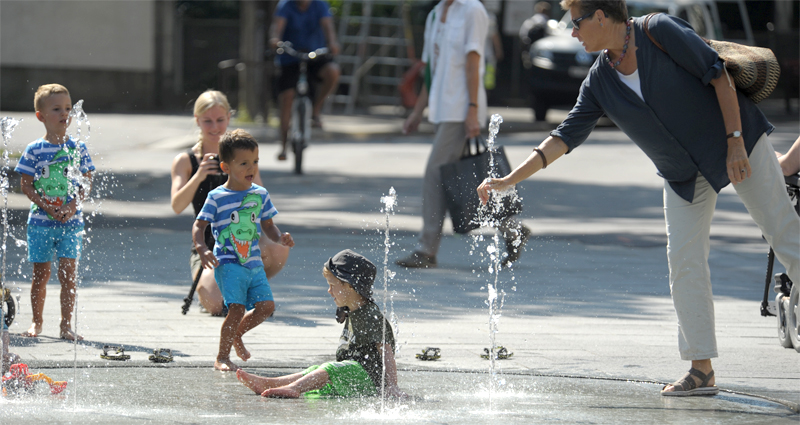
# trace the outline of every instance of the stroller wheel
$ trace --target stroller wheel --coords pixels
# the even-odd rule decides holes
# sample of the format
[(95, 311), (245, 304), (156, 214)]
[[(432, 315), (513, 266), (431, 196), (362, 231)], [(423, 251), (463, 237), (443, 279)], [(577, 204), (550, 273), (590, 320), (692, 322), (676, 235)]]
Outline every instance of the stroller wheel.
[(4, 319), (6, 326), (11, 326), (14, 320), (18, 308), (16, 300), (12, 295), (8, 288), (4, 288), (2, 298), (3, 307)]
[(800, 353), (800, 318), (797, 316), (800, 316), (800, 284), (794, 284), (792, 286), (786, 313), (787, 321), (786, 319), (787, 328), (791, 341), (796, 351)]
[(778, 337), (780, 345), (785, 348), (792, 348), (793, 344), (789, 332), (787, 324), (787, 307), (789, 298), (780, 293), (776, 297), (777, 316), (778, 332)]

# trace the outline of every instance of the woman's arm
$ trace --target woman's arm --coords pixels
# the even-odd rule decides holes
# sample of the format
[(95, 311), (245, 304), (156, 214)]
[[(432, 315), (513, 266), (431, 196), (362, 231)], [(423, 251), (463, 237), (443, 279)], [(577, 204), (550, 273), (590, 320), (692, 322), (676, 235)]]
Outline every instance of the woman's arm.
[(548, 165), (568, 152), (568, 146), (561, 138), (550, 136), (541, 144), (538, 147), (544, 155), (544, 157), (537, 151), (532, 152), (527, 159), (509, 174), (505, 177), (488, 179), (481, 183), (477, 190), (480, 199), (482, 203), (486, 203), (490, 197), (489, 192), (493, 190), (502, 191), (524, 180), (537, 172), (545, 166), (545, 157)]
[[(726, 134), (731, 134), (735, 131), (742, 132), (742, 127), (738, 100), (733, 82), (725, 70), (720, 77), (710, 81), (714, 87), (722, 113)], [(743, 136), (731, 137), (727, 139), (728, 150), (726, 164), (729, 179), (734, 184), (740, 183), (751, 176), (751, 170), (745, 146)]]
[(467, 53), (466, 62), (466, 74), (469, 104), (465, 121), (465, 128), (467, 137), (472, 138), (480, 135), (480, 124), (478, 120), (478, 95), (480, 84), (480, 73), (481, 55), (475, 51), (471, 51)]
[(205, 154), (195, 174), (191, 176), (191, 161), (189, 157), (189, 153), (181, 153), (174, 158), (171, 170), (171, 205), (173, 210), (176, 214), (180, 214), (186, 207), (190, 205), (200, 185), (206, 178), (210, 174), (218, 174), (218, 162), (211, 159), (213, 154)]

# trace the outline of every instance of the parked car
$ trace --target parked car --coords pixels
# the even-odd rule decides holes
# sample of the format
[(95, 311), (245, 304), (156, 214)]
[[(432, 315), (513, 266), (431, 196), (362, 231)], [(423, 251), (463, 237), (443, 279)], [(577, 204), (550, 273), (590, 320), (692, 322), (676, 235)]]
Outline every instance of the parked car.
[[(587, 53), (579, 41), (571, 36), (573, 25), (568, 11), (560, 21), (552, 20), (548, 23), (548, 35), (532, 44), (529, 52), (525, 52), (523, 62), (529, 64), (530, 104), (537, 121), (544, 121), (548, 110), (557, 106), (572, 106), (576, 100), (582, 82), (600, 52)], [(641, 16), (654, 12), (663, 12), (679, 17), (690, 23), (697, 33), (706, 38), (733, 41), (739, 43), (753, 45), (753, 36), (745, 6), (743, 0), (718, 1), (688, 0), (627, 0), (628, 14), (635, 17)], [(725, 3), (725, 19), (721, 20), (717, 3)]]

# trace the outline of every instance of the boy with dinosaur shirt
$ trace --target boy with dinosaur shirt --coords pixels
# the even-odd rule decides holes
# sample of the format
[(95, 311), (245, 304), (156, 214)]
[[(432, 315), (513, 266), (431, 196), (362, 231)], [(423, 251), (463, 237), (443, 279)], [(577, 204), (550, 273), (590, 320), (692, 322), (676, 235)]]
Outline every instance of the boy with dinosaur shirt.
[[(290, 234), (281, 232), (271, 219), (278, 213), (266, 189), (252, 182), (258, 171), (258, 144), (252, 136), (243, 130), (238, 129), (223, 135), (219, 143), (220, 167), (228, 176), (227, 182), (210, 192), (194, 224), (192, 232), (194, 243), (204, 268), (214, 268), (214, 276), (229, 312), (222, 325), (219, 349), (214, 368), (223, 371), (235, 371), (240, 368), (230, 360), (231, 346), (244, 362), (251, 357), (243, 344), (242, 336), (271, 316), (274, 311), (273, 296), (265, 273), (258, 243), (263, 228), (264, 234), (272, 240), (285, 246), (292, 247), (294, 242)], [(216, 242), (213, 253), (208, 249), (204, 241), (205, 228), (210, 224)]]
[(37, 119), (44, 124), (46, 134), (26, 147), (15, 169), (21, 176), (21, 190), (31, 201), (27, 230), (28, 259), (33, 265), (31, 300), (33, 315), (32, 325), (22, 336), (37, 337), (42, 333), (44, 304), (47, 284), (51, 275), (51, 263), (56, 257), (59, 261), (57, 276), (61, 285), (61, 307), (60, 338), (70, 340), (83, 339), (71, 329), (71, 319), (75, 298), (76, 272), (77, 262), (80, 257), (84, 227), (80, 205), (82, 201), (90, 193), (92, 172), (95, 168), (85, 144), (68, 136), (66, 132), (71, 120), (72, 105), (69, 92), (64, 86), (57, 84), (49, 84), (38, 87), (34, 97), (34, 103)]

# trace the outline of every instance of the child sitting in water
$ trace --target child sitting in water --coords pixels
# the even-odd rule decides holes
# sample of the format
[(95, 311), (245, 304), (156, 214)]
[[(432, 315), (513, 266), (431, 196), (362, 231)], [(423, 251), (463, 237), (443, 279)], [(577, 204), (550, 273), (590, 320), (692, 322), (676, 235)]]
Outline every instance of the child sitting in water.
[[(223, 135), (219, 147), (221, 170), (229, 176), (226, 183), (209, 192), (206, 200), (193, 226), (192, 234), (195, 247), (205, 268), (214, 268), (214, 276), (228, 310), (228, 314), (222, 325), (218, 355), (215, 364), (215, 369), (223, 371), (234, 371), (240, 368), (230, 360), (231, 346), (244, 362), (251, 358), (242, 341), (242, 335), (259, 325), (274, 312), (273, 296), (263, 266), (258, 242), (262, 231), (272, 240), (288, 247), (295, 246), (290, 233), (282, 233), (271, 219), (277, 214), (266, 189), (253, 183), (258, 171), (259, 152), (257, 143), (251, 135), (240, 129)], [(216, 241), (213, 254), (206, 245), (204, 234), (209, 223)]]
[[(239, 370), (236, 376), (245, 386), (264, 397), (297, 398), (304, 393), (313, 392), (320, 395), (341, 396), (346, 397), (376, 395), (380, 393), (384, 364), (386, 372), (384, 389), (387, 395), (398, 397), (408, 397), (397, 385), (397, 371), (394, 356), (394, 340), (392, 328), (372, 299), (372, 287), (376, 273), (376, 266), (364, 257), (350, 250), (344, 250), (329, 259), (323, 269), (323, 274), (329, 286), (328, 291), (337, 306), (337, 321), (345, 323), (335, 361), (309, 367), (303, 372), (273, 378), (261, 377)], [(381, 335), (385, 325), (386, 334)]]

